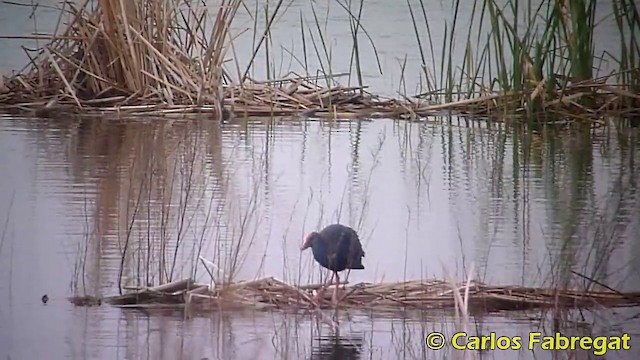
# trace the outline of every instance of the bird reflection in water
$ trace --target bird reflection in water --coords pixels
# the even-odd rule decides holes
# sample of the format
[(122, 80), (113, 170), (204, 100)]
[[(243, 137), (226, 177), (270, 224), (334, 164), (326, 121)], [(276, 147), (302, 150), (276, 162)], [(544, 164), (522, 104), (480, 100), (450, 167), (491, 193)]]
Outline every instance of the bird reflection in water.
[(311, 359), (316, 360), (324, 359), (343, 360), (353, 360), (361, 358), (361, 352), (363, 341), (362, 337), (356, 336), (345, 337), (338, 335), (316, 337), (312, 349)]

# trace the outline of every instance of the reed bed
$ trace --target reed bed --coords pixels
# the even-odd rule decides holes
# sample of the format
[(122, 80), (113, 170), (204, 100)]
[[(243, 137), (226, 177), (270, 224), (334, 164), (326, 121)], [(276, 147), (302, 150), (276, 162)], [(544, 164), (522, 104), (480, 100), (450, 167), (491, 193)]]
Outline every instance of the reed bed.
[[(434, 108), (420, 107), (415, 103), (405, 102), (395, 99), (384, 98), (362, 91), (365, 87), (346, 87), (339, 85), (330, 88), (319, 86), (312, 78), (299, 76), (268, 83), (254, 82), (236, 86), (223, 86), (223, 117), (231, 115), (249, 117), (272, 116), (295, 116), (348, 119), (361, 118), (414, 118), (436, 114), (445, 108), (440, 106)], [(154, 102), (144, 103), (139, 99), (133, 100), (125, 95), (97, 99), (79, 100), (81, 107), (76, 107), (72, 100), (41, 101), (6, 103), (1, 107), (8, 111), (33, 111), (37, 116), (54, 117), (69, 113), (80, 113), (88, 115), (117, 113), (128, 116), (148, 115), (163, 116), (210, 113), (217, 116), (219, 110), (215, 104), (205, 104)], [(0, 93), (0, 105), (3, 97)]]
[[(231, 48), (232, 37), (228, 30), (243, 0), (221, 1), (213, 25), (206, 23), (210, 16), (209, 8), (203, 4), (186, 0), (163, 2), (100, 0), (95, 8), (89, 8), (89, 1), (79, 7), (69, 2), (63, 2), (59, 23), (66, 23), (66, 28), (51, 35), (50, 42), (39, 49), (35, 57), (30, 56), (29, 65), (10, 78), (2, 77), (0, 84), (0, 108), (10, 112), (34, 112), (36, 116), (52, 117), (73, 113), (91, 114), (120, 113), (127, 115), (165, 115), (203, 112), (225, 117), (231, 112), (247, 116), (266, 116), (299, 114), (323, 117), (347, 118), (375, 116), (386, 117), (405, 114), (416, 116), (411, 110), (415, 105), (409, 102), (391, 99), (383, 100), (364, 91), (365, 86), (352, 87), (330, 86), (341, 74), (311, 77), (294, 74), (280, 80), (261, 82), (244, 76), (234, 83), (224, 68), (226, 49)], [(327, 87), (318, 86), (322, 78), (326, 81)]]
[[(473, 281), (457, 284), (454, 288), (450, 282), (435, 280), (417, 280), (394, 283), (360, 283), (353, 285), (341, 284), (339, 292), (339, 307), (349, 309), (390, 311), (399, 310), (455, 308), (455, 291), (467, 291), (468, 306), (471, 311), (505, 311), (538, 308), (578, 308), (632, 306), (640, 305), (640, 292), (595, 291), (550, 289), (513, 286), (493, 286)], [(103, 301), (114, 306), (126, 308), (148, 308), (169, 307), (205, 309), (241, 309), (274, 310), (312, 309), (332, 307), (330, 300), (333, 288), (321, 290), (320, 303), (316, 302), (315, 297), (322, 285), (291, 285), (271, 277), (256, 280), (213, 286), (197, 283), (189, 278), (155, 287), (142, 289), (134, 289), (130, 293), (101, 299), (69, 298), (75, 305), (96, 305)]]
[[(246, 73), (234, 82), (224, 68), (227, 49), (232, 48), (234, 36), (229, 30), (239, 8), (243, 6), (242, 0), (222, 0), (214, 15), (204, 3), (181, 0), (166, 2), (100, 0), (79, 5), (63, 1), (57, 28), (44, 45), (30, 59), (26, 67), (12, 76), (0, 78), (0, 109), (11, 112), (33, 112), (37, 116), (48, 117), (74, 113), (91, 114), (122, 113), (127, 116), (211, 113), (216, 117), (241, 116), (283, 116), (296, 115), (339, 119), (364, 118), (404, 118), (413, 119), (450, 112), (499, 118), (551, 114), (573, 119), (600, 122), (604, 116), (640, 116), (640, 98), (637, 85), (640, 81), (640, 72), (635, 55), (638, 51), (635, 37), (622, 43), (626, 58), (616, 59), (622, 66), (601, 78), (592, 76), (593, 51), (574, 54), (567, 34), (577, 30), (565, 24), (573, 19), (558, 7), (538, 8), (535, 14), (553, 19), (542, 35), (534, 36), (534, 28), (521, 35), (507, 13), (488, 0), (476, 0), (480, 15), (473, 13), (472, 19), (490, 24), (490, 36), (484, 48), (485, 56), (473, 54), (470, 37), (464, 54), (463, 74), (456, 74), (451, 62), (453, 34), (446, 36), (440, 51), (442, 55), (439, 81), (435, 78), (436, 68), (428, 71), (416, 19), (410, 6), (430, 90), (414, 97), (382, 98), (366, 92), (360, 76), (357, 87), (336, 85), (340, 75), (323, 68), (324, 77), (292, 74), (278, 80), (260, 81), (250, 79)], [(618, 9), (616, 15), (623, 33), (638, 26), (635, 16), (627, 20)], [(510, 39), (510, 55), (499, 50), (505, 37)], [(593, 40), (591, 36), (583, 39), (585, 49), (591, 49)], [(491, 41), (497, 41), (499, 53), (491, 54)], [(432, 63), (436, 63), (432, 41), (429, 35)], [(638, 14), (634, 5), (626, 5), (632, 15)], [(512, 69), (506, 65), (508, 56), (514, 57)], [(553, 48), (549, 45), (553, 39), (564, 46)], [(359, 18), (349, 12), (351, 20), (359, 24)], [(493, 60), (499, 72), (488, 66)], [(351, 23), (353, 33), (359, 27)], [(458, 13), (454, 12), (454, 28)], [(583, 6), (591, 10), (590, 3)]]

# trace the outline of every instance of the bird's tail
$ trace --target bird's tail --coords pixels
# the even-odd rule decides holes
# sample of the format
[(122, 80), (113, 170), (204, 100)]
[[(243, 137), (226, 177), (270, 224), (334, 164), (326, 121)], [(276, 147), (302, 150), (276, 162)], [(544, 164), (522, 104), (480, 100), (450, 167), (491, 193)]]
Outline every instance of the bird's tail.
[(352, 263), (350, 267), (352, 269), (361, 270), (365, 269), (364, 265), (362, 263), (361, 259), (358, 259)]

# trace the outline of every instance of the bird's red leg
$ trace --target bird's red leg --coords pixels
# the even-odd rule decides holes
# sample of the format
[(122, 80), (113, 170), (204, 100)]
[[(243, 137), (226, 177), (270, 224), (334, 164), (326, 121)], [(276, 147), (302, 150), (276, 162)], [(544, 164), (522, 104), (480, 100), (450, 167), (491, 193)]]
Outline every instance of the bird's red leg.
[(320, 288), (321, 289), (318, 289), (317, 293), (314, 299), (316, 303), (320, 304), (321, 300), (323, 297), (324, 292), (333, 279), (335, 274), (332, 274), (332, 276), (330, 280), (329, 281), (325, 280)]
[(336, 282), (336, 286), (335, 286), (332, 298), (332, 302), (335, 308), (336, 305), (337, 307), (338, 301), (338, 288), (340, 283), (340, 279), (338, 274), (339, 273), (335, 272)]
[(351, 269), (348, 269), (347, 274), (345, 281), (345, 284), (343, 284), (343, 289), (346, 289), (346, 284), (348, 281), (350, 274)]

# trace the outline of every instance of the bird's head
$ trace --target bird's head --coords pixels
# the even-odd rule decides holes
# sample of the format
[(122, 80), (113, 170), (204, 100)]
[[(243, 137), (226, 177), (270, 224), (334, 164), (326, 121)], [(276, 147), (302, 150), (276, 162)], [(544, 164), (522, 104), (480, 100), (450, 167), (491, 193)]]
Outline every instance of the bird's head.
[(311, 233), (310, 233), (306, 236), (302, 246), (301, 246), (300, 250), (303, 251), (308, 248), (312, 246), (313, 239), (320, 234), (316, 233), (318, 232), (313, 232)]

